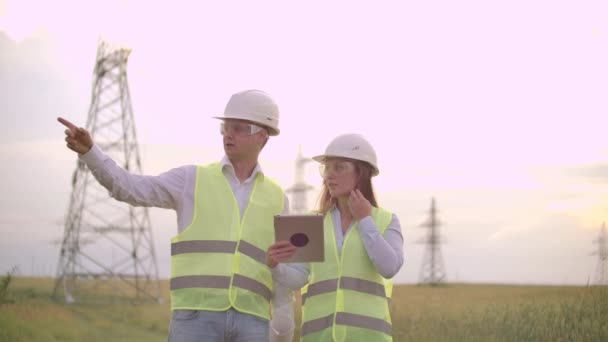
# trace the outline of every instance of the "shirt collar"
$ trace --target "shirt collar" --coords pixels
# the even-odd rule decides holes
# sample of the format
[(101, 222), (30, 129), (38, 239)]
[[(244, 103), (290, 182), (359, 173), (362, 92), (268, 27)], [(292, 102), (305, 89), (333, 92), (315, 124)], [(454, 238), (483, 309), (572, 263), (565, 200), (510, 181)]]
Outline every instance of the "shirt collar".
[[(224, 156), (221, 161), (220, 163), (222, 171), (226, 172), (226, 171), (231, 173), (232, 175), (236, 177), (234, 169), (234, 167), (231, 162), (227, 156)], [(264, 175), (263, 171), (259, 163), (257, 163), (251, 175), (245, 182), (255, 179), (255, 177), (259, 172), (261, 176), (265, 176)]]

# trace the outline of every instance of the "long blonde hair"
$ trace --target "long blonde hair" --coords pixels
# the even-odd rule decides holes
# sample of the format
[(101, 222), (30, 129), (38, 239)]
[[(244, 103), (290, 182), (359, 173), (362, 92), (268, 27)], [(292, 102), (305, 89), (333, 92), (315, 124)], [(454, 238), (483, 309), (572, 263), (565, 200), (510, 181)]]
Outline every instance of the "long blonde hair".
[[(365, 198), (370, 202), (373, 207), (378, 207), (377, 200), (376, 200), (371, 180), (372, 174), (372, 167), (369, 163), (357, 160), (344, 158), (350, 161), (355, 165), (355, 171), (357, 178), (356, 185), (356, 189), (359, 189)], [(322, 190), (319, 198), (317, 211), (324, 215), (335, 205), (335, 198), (332, 198), (324, 178), (322, 186)]]

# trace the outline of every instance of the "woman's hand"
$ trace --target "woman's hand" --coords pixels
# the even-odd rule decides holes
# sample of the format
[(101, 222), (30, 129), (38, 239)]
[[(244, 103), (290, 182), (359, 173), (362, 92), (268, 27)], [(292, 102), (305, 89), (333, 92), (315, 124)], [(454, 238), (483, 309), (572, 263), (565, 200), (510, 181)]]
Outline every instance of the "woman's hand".
[(279, 241), (269, 247), (267, 253), (267, 265), (271, 268), (275, 268), (279, 263), (283, 262), (292, 257), (297, 248), (288, 241)]
[(348, 201), (351, 213), (354, 219), (358, 221), (368, 216), (371, 216), (372, 210), (372, 205), (363, 195), (357, 188), (350, 193)]

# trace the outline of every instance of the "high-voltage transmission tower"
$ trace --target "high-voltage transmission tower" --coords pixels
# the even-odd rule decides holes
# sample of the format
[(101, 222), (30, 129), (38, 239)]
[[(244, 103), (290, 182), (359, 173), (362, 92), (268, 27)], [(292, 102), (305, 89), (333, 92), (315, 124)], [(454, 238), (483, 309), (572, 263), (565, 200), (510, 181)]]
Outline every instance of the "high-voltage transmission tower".
[(305, 168), (305, 164), (313, 160), (312, 159), (303, 157), (302, 154), (301, 147), (299, 147), (298, 154), (296, 161), (295, 174), (295, 182), (290, 188), (286, 189), (286, 192), (293, 194), (291, 204), (291, 214), (299, 214), (304, 213), (308, 211), (307, 198), (307, 192), (313, 189), (313, 187), (305, 182), (304, 175)]
[(598, 249), (592, 254), (598, 256), (596, 268), (595, 281), (594, 283), (597, 285), (608, 285), (608, 236), (604, 223), (601, 230), (598, 238), (593, 241), (598, 244)]
[(437, 212), (435, 204), (435, 199), (433, 198), (431, 202), (431, 206), (429, 214), (429, 220), (420, 226), (428, 228), (426, 236), (418, 242), (426, 244), (419, 280), (421, 284), (428, 284), (434, 286), (440, 285), (446, 282), (446, 273), (440, 248), (440, 244), (442, 240), (439, 233), (440, 222), (437, 218)]
[[(109, 192), (99, 184), (85, 165), (79, 160), (72, 176), (72, 191), (64, 226), (64, 231), (53, 295), (56, 299), (63, 298), (66, 302), (99, 300), (162, 301), (156, 258), (148, 209), (140, 207), (136, 208), (111, 198)], [(92, 96), (86, 126), (96, 144), (124, 169), (141, 175), (142, 170), (127, 79), (127, 62), (131, 49), (115, 46), (100, 39), (93, 75)]]

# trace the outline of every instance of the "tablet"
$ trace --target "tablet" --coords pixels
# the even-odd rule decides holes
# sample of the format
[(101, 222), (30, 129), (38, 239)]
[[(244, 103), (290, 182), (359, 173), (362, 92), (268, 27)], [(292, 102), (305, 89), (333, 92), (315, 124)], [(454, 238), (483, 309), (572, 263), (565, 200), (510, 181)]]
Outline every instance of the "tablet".
[(289, 241), (296, 247), (296, 251), (292, 257), (285, 262), (319, 262), (324, 261), (324, 242), (323, 215), (317, 214), (306, 214), (304, 215), (274, 215), (275, 241)]

